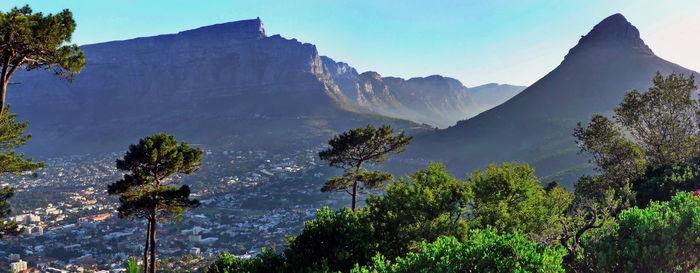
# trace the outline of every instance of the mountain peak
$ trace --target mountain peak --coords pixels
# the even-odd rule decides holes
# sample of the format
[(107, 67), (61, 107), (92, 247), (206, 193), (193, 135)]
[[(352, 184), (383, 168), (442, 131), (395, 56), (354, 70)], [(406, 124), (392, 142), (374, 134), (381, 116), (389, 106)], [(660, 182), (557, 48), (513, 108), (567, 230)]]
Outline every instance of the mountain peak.
[(592, 28), (590, 32), (581, 38), (576, 46), (572, 48), (567, 57), (578, 52), (584, 51), (594, 48), (616, 48), (631, 49), (644, 54), (654, 54), (641, 38), (639, 30), (633, 25), (620, 13), (616, 13), (604, 19)]
[(639, 30), (635, 27), (621, 14), (617, 13), (606, 18), (596, 25), (584, 38), (591, 40), (593, 39), (598, 40), (606, 39), (621, 40), (628, 40), (637, 42), (641, 42)]
[(229, 36), (233, 36), (237, 38), (248, 39), (254, 39), (266, 37), (264, 25), (260, 18), (258, 17), (255, 19), (243, 20), (224, 23), (211, 25), (181, 32), (178, 34), (200, 35)]

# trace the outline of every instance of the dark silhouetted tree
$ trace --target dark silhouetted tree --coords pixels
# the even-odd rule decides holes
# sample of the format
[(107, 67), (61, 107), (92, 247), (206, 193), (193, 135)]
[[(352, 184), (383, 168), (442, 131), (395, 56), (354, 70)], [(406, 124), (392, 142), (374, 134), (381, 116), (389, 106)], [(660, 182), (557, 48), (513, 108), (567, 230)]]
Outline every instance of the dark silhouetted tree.
[(34, 13), (30, 7), (27, 5), (21, 8), (14, 8), (7, 12), (0, 12), (0, 114), (5, 111), (5, 101), (7, 89), (10, 79), (16, 71), (20, 69), (31, 70), (39, 68), (50, 69), (58, 75), (69, 78), (72, 74), (80, 71), (85, 63), (84, 55), (77, 45), (69, 44), (76, 25), (72, 17), (72, 13), (66, 9), (59, 13), (45, 15), (40, 12)]
[[(156, 134), (140, 140), (138, 144), (131, 145), (124, 158), (117, 160), (117, 169), (127, 172), (122, 179), (108, 186), (108, 194), (113, 195), (118, 195), (121, 205), (118, 209), (120, 218), (134, 217), (148, 219), (147, 238), (144, 251), (144, 272), (156, 273), (156, 226), (159, 221), (179, 219), (187, 209), (199, 206), (199, 200), (189, 199), (190, 189), (186, 184), (176, 188), (177, 180), (171, 177), (176, 174), (191, 174), (198, 170), (201, 164), (202, 151), (200, 149), (192, 148), (185, 142), (178, 144), (174, 136), (163, 134)], [(150, 250), (150, 263), (147, 257)]]
[(345, 174), (329, 179), (322, 188), (323, 192), (345, 191), (352, 196), (351, 210), (355, 211), (358, 193), (365, 189), (371, 189), (380, 187), (386, 182), (392, 179), (392, 175), (378, 171), (368, 171), (363, 168), (367, 164), (376, 164), (380, 165), (384, 163), (388, 155), (402, 152), (412, 139), (403, 132), (395, 136), (393, 130), (390, 126), (384, 125), (377, 129), (372, 126), (368, 126), (351, 130), (335, 136), (328, 141), (329, 148), (319, 153), (319, 157), (331, 166), (343, 169)]
[[(44, 164), (39, 162), (35, 162), (30, 158), (25, 158), (23, 154), (15, 152), (15, 149), (24, 145), (31, 137), (31, 135), (23, 133), (29, 122), (17, 122), (14, 115), (7, 111), (3, 114), (0, 114), (0, 174), (11, 175), (21, 174), (23, 172), (31, 171), (44, 166)], [(14, 189), (10, 187), (5, 187), (0, 190), (0, 219), (5, 218), (11, 214), (9, 200), (14, 194)], [(6, 235), (18, 235), (23, 232), (16, 223), (7, 221), (0, 220), (0, 240)]]
[(654, 86), (650, 87), (647, 92), (641, 93), (635, 90), (628, 92), (619, 106), (615, 108), (615, 118), (633, 137), (636, 142), (641, 146), (649, 161), (654, 165), (660, 165), (689, 160), (697, 154), (699, 148), (698, 141), (698, 103), (693, 97), (693, 92), (698, 89), (694, 81), (694, 75), (686, 78), (682, 75), (672, 74), (664, 77), (658, 72), (653, 79)]

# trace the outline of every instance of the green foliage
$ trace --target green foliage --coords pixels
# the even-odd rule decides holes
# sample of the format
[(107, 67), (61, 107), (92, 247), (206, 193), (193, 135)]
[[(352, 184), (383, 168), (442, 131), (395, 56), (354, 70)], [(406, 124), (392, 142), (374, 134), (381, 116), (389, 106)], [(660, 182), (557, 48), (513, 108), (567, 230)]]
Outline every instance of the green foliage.
[(173, 185), (178, 181), (168, 178), (177, 173), (190, 174), (196, 171), (201, 164), (202, 150), (190, 148), (187, 143), (183, 142), (178, 145), (175, 137), (164, 134), (157, 134), (140, 140), (138, 144), (130, 146), (124, 158), (117, 160), (117, 169), (127, 172), (122, 179), (108, 186), (108, 193), (112, 195), (119, 195), (121, 204), (118, 209), (120, 217), (125, 218), (132, 216), (147, 218), (155, 211), (160, 219), (170, 215), (176, 217), (181, 216), (185, 208), (197, 206), (199, 201), (189, 199), (190, 188), (185, 184), (178, 188)]
[(195, 207), (199, 205), (199, 200), (190, 199), (190, 188), (186, 184), (176, 188), (177, 180), (170, 177), (175, 174), (190, 174), (198, 170), (201, 163), (202, 151), (191, 147), (185, 142), (178, 144), (175, 137), (161, 133), (143, 138), (136, 144), (130, 146), (123, 159), (117, 159), (117, 169), (126, 172), (121, 180), (108, 185), (108, 194), (119, 196), (120, 206), (118, 210), (119, 218), (127, 218), (131, 217), (144, 218), (148, 220), (147, 236), (144, 253), (150, 251), (150, 263), (144, 254), (144, 271), (156, 273), (156, 248), (155, 235), (157, 222), (176, 220), (183, 215), (186, 209)]
[(473, 190), (474, 197), (472, 205), (472, 210), (474, 217), (474, 227), (484, 228), (488, 226), (494, 227), (500, 232), (506, 232), (510, 233), (518, 231), (529, 234), (545, 236), (553, 234), (560, 228), (558, 221), (568, 207), (573, 198), (571, 194), (559, 187), (553, 187), (560, 189), (547, 191), (540, 185), (541, 181), (534, 174), (534, 170), (526, 164), (504, 163), (500, 165), (492, 164), (483, 171), (477, 170), (467, 179)]
[(30, 70), (41, 68), (50, 69), (59, 76), (69, 77), (81, 70), (85, 63), (85, 58), (83, 53), (77, 45), (69, 43), (76, 26), (70, 11), (66, 9), (59, 13), (45, 15), (40, 12), (34, 13), (29, 5), (19, 8), (15, 7), (8, 12), (0, 12), (0, 44), (4, 45), (0, 49), (0, 85), (2, 89), (0, 96), (0, 113), (4, 112), (6, 88), (12, 75), (20, 68)]
[(490, 230), (472, 230), (466, 241), (460, 242), (452, 237), (444, 237), (433, 243), (423, 245), (418, 252), (410, 253), (404, 258), (399, 258), (393, 263), (380, 256), (376, 257), (370, 265), (353, 269), (352, 273), (403, 273), (430, 272), (443, 273), (478, 272), (564, 272), (561, 264), (564, 251), (547, 247), (530, 240), (520, 233), (500, 235)]
[(630, 188), (630, 182), (643, 175), (647, 164), (644, 153), (638, 145), (624, 137), (620, 129), (607, 117), (600, 115), (594, 115), (589, 124), (585, 127), (578, 123), (573, 135), (576, 139), (582, 153), (589, 155), (592, 163), (596, 165), (601, 174), (595, 177), (583, 176), (575, 186), (577, 195), (582, 198), (600, 201), (604, 198), (605, 192), (611, 189), (618, 191), (616, 196), (629, 206), (633, 202), (632, 197), (627, 191), (620, 190)]
[(392, 180), (391, 175), (377, 171), (365, 171), (364, 164), (375, 164), (380, 165), (384, 163), (388, 155), (402, 152), (412, 139), (403, 132), (395, 136), (392, 127), (384, 125), (377, 129), (370, 125), (365, 127), (356, 128), (335, 136), (328, 141), (329, 148), (318, 153), (320, 159), (328, 162), (330, 166), (343, 169), (344, 175), (331, 178), (326, 183), (321, 190), (325, 192), (345, 191), (352, 196), (351, 209), (355, 210), (358, 191), (365, 189), (372, 189), (381, 187), (386, 182)]
[(451, 176), (445, 169), (444, 165), (431, 162), (427, 169), (417, 171), (413, 175), (403, 178), (387, 187), (386, 192), (382, 195), (368, 197), (366, 201), (370, 220), (375, 229), (376, 236), (382, 255), (393, 258), (403, 255), (409, 251), (418, 249), (421, 242), (432, 242), (441, 236), (465, 237), (467, 225), (462, 218), (468, 213), (467, 208), (471, 200), (471, 192), (467, 184)]
[[(297, 272), (295, 271), (286, 271), (285, 258), (281, 255), (270, 251), (264, 250), (261, 254), (254, 258), (244, 260), (234, 256), (229, 253), (223, 253), (209, 266), (203, 269), (202, 273), (274, 273)], [(320, 271), (307, 271), (310, 272), (322, 272)]]
[(241, 259), (236, 257), (229, 253), (221, 253), (214, 262), (209, 266), (203, 269), (203, 273), (229, 273), (246, 272), (246, 262)]
[[(15, 191), (14, 188), (8, 187), (7, 186), (0, 189), (0, 218), (3, 218), (9, 216), (11, 212), (11, 207), (9, 201), (9, 199), (13, 196)], [(24, 230), (20, 228), (17, 223), (13, 222), (0, 221), (0, 239), (8, 235), (15, 236), (22, 234)]]
[(690, 193), (678, 193), (669, 202), (651, 202), (649, 206), (643, 209), (637, 208), (628, 209), (619, 214), (616, 222), (600, 230), (597, 240), (591, 239), (586, 242), (587, 257), (591, 265), (599, 272), (687, 272), (694, 269), (699, 269), (700, 259), (700, 240), (700, 199)]
[(23, 133), (29, 124), (28, 122), (16, 122), (16, 114), (9, 113), (9, 105), (7, 111), (1, 114), (0, 115), (0, 174), (19, 174), (23, 172), (31, 171), (42, 167), (45, 165), (40, 162), (35, 162), (30, 158), (25, 158), (24, 154), (15, 152), (16, 149), (25, 145), (31, 138), (30, 134)]
[(650, 168), (645, 175), (637, 179), (634, 183), (634, 189), (637, 193), (636, 198), (638, 206), (645, 207), (653, 200), (662, 201), (669, 201), (677, 192), (692, 191), (700, 188), (700, 157), (686, 162), (666, 164), (655, 168)]
[(688, 189), (681, 186), (690, 174), (688, 169), (677, 162), (686, 162), (698, 155), (700, 135), (699, 121), (700, 105), (693, 97), (693, 92), (697, 89), (693, 76), (686, 77), (672, 73), (665, 78), (658, 72), (653, 79), (653, 85), (647, 92), (642, 93), (636, 90), (628, 91), (619, 106), (615, 108), (614, 122), (602, 115), (594, 115), (590, 123), (585, 127), (579, 123), (574, 133), (582, 152), (591, 156), (592, 160), (601, 172), (599, 176), (581, 178), (576, 186), (576, 192), (582, 198), (600, 201), (604, 193), (612, 189), (622, 208), (631, 206), (635, 201), (635, 193), (632, 189), (638, 190), (642, 196), (639, 204), (643, 205), (652, 200), (668, 200), (676, 191)]
[(693, 99), (693, 93), (697, 88), (692, 75), (687, 78), (682, 75), (671, 74), (664, 78), (661, 74), (657, 73), (653, 80), (654, 85), (647, 92), (641, 93), (636, 90), (628, 92), (621, 103), (615, 110), (615, 118), (634, 138), (641, 147), (650, 162), (654, 165), (662, 165), (677, 162), (687, 161), (696, 155), (698, 151), (698, 124), (697, 115), (700, 108), (698, 102)]
[[(25, 134), (24, 131), (28, 125), (28, 122), (16, 122), (16, 114), (11, 114), (8, 110), (0, 115), (0, 174), (6, 174), (15, 175), (40, 168), (45, 165), (39, 162), (35, 162), (30, 158), (25, 158), (24, 154), (15, 152), (16, 149), (24, 145), (31, 137), (31, 135)], [(14, 194), (15, 190), (9, 187), (0, 188), (0, 219), (10, 216), (11, 212), (9, 200)], [(19, 228), (18, 224), (13, 222), (8, 222), (0, 220), (0, 239), (8, 235), (16, 236), (21, 234), (23, 230)]]
[(140, 271), (139, 267), (138, 267), (136, 258), (134, 257), (130, 257), (126, 265), (126, 273), (139, 273)]
[(350, 269), (357, 263), (364, 264), (368, 262), (377, 250), (378, 245), (373, 235), (374, 230), (369, 223), (364, 210), (352, 211), (348, 209), (342, 209), (335, 211), (325, 208), (318, 211), (315, 219), (305, 223), (302, 233), (289, 241), (289, 246), (284, 252), (287, 261), (289, 272), (301, 272), (308, 268), (323, 268), (334, 271), (346, 271)]

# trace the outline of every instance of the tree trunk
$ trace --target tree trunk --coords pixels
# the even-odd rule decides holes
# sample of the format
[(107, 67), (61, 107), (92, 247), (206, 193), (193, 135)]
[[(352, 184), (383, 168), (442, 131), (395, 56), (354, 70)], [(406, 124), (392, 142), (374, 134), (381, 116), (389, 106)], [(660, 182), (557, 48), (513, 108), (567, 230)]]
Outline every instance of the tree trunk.
[[(353, 212), (355, 212), (356, 206), (357, 192), (358, 184), (357, 177), (355, 176), (353, 176), (353, 182), (352, 201), (351, 208)], [(355, 168), (355, 172), (354, 170), (355, 175), (359, 174), (361, 167), (363, 163), (361, 161), (360, 164), (359, 162)]]
[(157, 266), (156, 259), (156, 226), (157, 228), (156, 215), (155, 211), (151, 213), (153, 220), (151, 225), (150, 234), (150, 273), (156, 273), (156, 264)]
[(356, 204), (357, 188), (357, 181), (354, 181), (353, 185), (352, 200), (351, 208), (353, 212), (354, 212), (356, 208)]
[(3, 79), (0, 79), (0, 115), (1, 117), (3, 113), (4, 114), (5, 109), (6, 95), (8, 83), (9, 82)]
[(148, 259), (148, 255), (150, 247), (150, 238), (151, 222), (152, 222), (149, 218), (147, 226), (146, 243), (144, 248), (143, 261), (143, 271), (144, 273), (148, 273), (149, 265)]

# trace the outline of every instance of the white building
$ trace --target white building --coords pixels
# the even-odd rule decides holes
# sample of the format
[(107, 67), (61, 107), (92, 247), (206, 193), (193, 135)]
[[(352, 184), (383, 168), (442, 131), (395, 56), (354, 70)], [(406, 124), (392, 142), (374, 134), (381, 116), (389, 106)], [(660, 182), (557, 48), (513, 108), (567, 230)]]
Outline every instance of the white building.
[(19, 261), (11, 263), (10, 265), (11, 269), (11, 272), (15, 273), (20, 272), (27, 269), (27, 265), (26, 261), (20, 260)]

